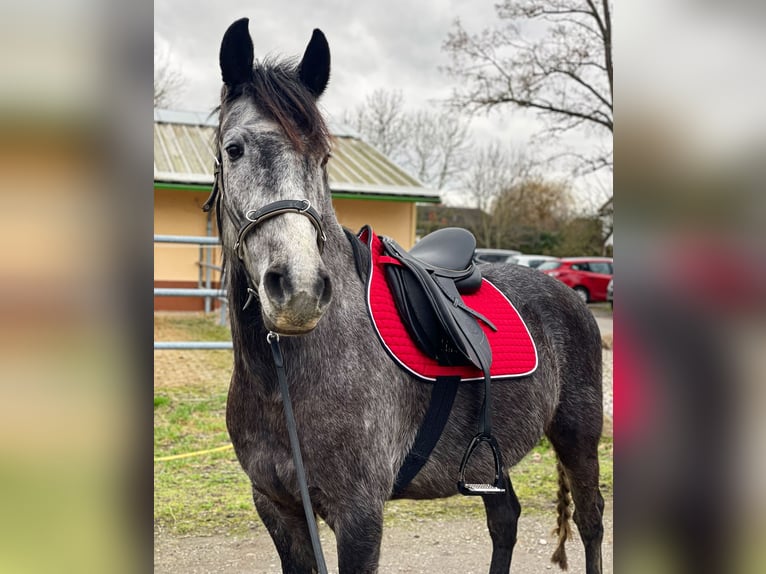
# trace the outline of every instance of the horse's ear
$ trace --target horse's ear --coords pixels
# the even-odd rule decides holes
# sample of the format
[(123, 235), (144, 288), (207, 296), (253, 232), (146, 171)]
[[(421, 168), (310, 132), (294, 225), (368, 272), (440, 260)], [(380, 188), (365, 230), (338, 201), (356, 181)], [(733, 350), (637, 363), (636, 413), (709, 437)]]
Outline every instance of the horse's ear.
[(317, 99), (322, 94), (326, 87), (329, 79), (330, 71), (330, 55), (329, 46), (325, 36), (319, 29), (315, 29), (301, 61), (299, 67), (299, 77), (302, 82)]
[(223, 82), (230, 86), (235, 86), (243, 83), (251, 79), (254, 59), (254, 53), (253, 44), (248, 31), (248, 18), (242, 18), (232, 23), (225, 33), (222, 41), (219, 58)]

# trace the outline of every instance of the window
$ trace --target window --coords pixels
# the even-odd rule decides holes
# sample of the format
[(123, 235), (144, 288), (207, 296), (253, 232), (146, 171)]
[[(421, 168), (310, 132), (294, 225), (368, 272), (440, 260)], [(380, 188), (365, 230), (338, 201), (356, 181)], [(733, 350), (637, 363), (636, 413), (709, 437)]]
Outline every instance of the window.
[(541, 271), (558, 269), (561, 265), (561, 261), (546, 261), (536, 268)]
[(611, 265), (607, 262), (591, 262), (589, 265), (590, 271), (595, 273), (611, 275), (612, 271)]

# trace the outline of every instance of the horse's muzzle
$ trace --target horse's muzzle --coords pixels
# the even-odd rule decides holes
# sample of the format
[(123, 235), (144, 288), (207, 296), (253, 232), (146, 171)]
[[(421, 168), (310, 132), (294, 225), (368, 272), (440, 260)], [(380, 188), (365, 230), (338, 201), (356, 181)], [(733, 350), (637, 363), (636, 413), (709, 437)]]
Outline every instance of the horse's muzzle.
[(312, 275), (292, 273), (285, 265), (274, 265), (265, 272), (261, 283), (262, 295), (261, 300), (265, 299), (262, 309), (266, 327), (278, 333), (288, 335), (297, 335), (309, 332), (315, 328), (331, 301), (332, 297), (332, 286), (328, 272), (321, 268)]

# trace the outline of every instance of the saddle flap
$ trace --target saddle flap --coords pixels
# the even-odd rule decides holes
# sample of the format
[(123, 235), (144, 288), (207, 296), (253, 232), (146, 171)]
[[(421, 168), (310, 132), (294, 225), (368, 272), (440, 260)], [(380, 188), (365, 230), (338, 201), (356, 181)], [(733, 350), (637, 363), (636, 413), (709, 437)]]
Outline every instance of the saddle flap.
[(386, 280), (393, 295), (397, 310), (409, 334), (419, 347), (429, 356), (434, 357), (440, 347), (436, 318), (433, 313), (427, 314), (421, 313), (418, 317), (418, 309), (427, 309), (428, 305), (425, 295), (410, 275), (404, 275), (393, 265), (388, 265), (385, 269)]

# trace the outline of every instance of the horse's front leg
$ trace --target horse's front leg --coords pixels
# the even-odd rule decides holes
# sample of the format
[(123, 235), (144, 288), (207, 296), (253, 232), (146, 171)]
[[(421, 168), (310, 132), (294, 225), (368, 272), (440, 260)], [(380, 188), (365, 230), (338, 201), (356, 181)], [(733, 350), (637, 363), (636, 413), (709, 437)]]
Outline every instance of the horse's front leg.
[(358, 500), (354, 502), (348, 501), (344, 505), (344, 512), (338, 515), (334, 521), (334, 526), (337, 542), (339, 574), (376, 574), (378, 570), (383, 523), (383, 501)]
[(274, 503), (254, 489), (253, 496), (257, 512), (272, 538), (280, 558), (283, 574), (311, 574), (317, 571), (317, 567), (304, 512), (302, 506), (288, 507)]

